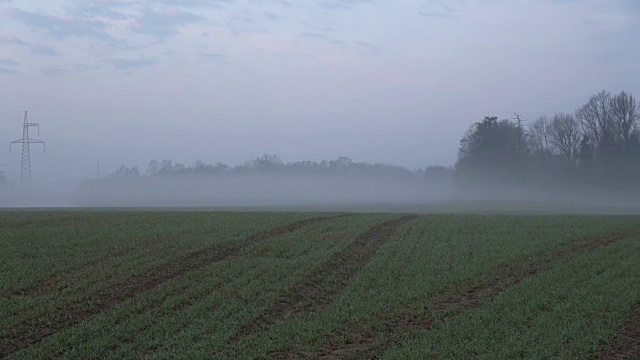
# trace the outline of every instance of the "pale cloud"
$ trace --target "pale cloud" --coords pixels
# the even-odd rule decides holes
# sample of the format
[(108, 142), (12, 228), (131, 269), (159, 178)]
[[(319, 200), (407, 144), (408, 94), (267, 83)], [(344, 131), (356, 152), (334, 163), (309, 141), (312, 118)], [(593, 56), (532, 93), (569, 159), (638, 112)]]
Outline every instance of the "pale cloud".
[(131, 17), (129, 28), (132, 32), (149, 35), (162, 39), (176, 35), (183, 26), (195, 23), (201, 23), (206, 21), (206, 17), (189, 12), (177, 9), (170, 9), (156, 10), (150, 7), (144, 7), (136, 15)]
[(213, 7), (218, 8), (224, 5), (233, 3), (233, 0), (182, 0), (178, 1), (172, 0), (155, 0), (151, 1), (140, 1), (143, 3), (148, 3), (146, 4), (154, 3), (174, 6), (187, 7)]
[(87, 0), (75, 3), (70, 7), (68, 9), (69, 14), (77, 17), (102, 18), (113, 20), (124, 20), (128, 17), (120, 10), (131, 6), (131, 2), (127, 1), (120, 1), (112, 0), (108, 1), (98, 0)]
[(107, 41), (111, 42), (116, 40), (106, 32), (107, 24), (101, 20), (87, 19), (45, 14), (34, 11), (27, 11), (16, 8), (11, 8), (8, 15), (13, 19), (30, 27), (41, 30), (51, 37), (59, 39), (65, 39), (71, 37), (84, 37)]
[(357, 5), (372, 2), (369, 0), (323, 0), (319, 1), (320, 6), (325, 8), (334, 10), (339, 9), (346, 9), (351, 8)]
[(216, 62), (226, 62), (227, 56), (221, 53), (200, 52), (198, 55), (209, 61)]
[(264, 33), (268, 32), (265, 24), (261, 23), (258, 15), (257, 17), (253, 10), (249, 9), (242, 9), (241, 11), (237, 11), (232, 13), (229, 18), (226, 22), (228, 29), (235, 35), (251, 33)]
[(379, 51), (379, 49), (373, 44), (368, 42), (362, 41), (356, 41), (355, 44), (358, 48), (359, 50), (363, 52), (370, 53)]
[(280, 16), (274, 12), (270, 11), (264, 11), (263, 14), (265, 18), (271, 21), (276, 21), (280, 19)]
[(0, 67), (0, 74), (4, 74), (13, 75), (19, 74), (21, 73), (16, 70), (8, 68)]
[(454, 17), (458, 11), (452, 6), (456, 6), (456, 1), (448, 1), (438, 0), (436, 1), (431, 1), (423, 3), (420, 7), (418, 11), (419, 14), (424, 16), (443, 19), (448, 19)]
[(141, 57), (142, 58), (130, 59), (112, 59), (108, 61), (118, 69), (123, 70), (130, 70), (149, 67), (158, 64), (158, 60), (154, 59)]
[(15, 35), (3, 35), (1, 36), (0, 37), (0, 44), (9, 44), (25, 46), (27, 45), (27, 43), (19, 37)]
[(39, 44), (30, 44), (23, 40), (15, 36), (6, 36), (4, 37), (0, 37), (0, 44), (10, 44), (17, 45), (21, 47), (29, 48), (32, 54), (42, 56), (59, 56), (63, 54), (51, 47), (45, 45)]
[(317, 39), (328, 40), (329, 38), (326, 34), (311, 32), (302, 32), (304, 33), (300, 33), (300, 36), (307, 38), (313, 39)]
[(30, 47), (31, 52), (34, 54), (44, 56), (58, 56), (62, 55), (62, 53), (48, 46), (40, 44), (38, 44)]
[(63, 74), (68, 72), (69, 71), (66, 67), (58, 66), (51, 65), (49, 66), (44, 67), (41, 69), (41, 73), (46, 76), (54, 76)]

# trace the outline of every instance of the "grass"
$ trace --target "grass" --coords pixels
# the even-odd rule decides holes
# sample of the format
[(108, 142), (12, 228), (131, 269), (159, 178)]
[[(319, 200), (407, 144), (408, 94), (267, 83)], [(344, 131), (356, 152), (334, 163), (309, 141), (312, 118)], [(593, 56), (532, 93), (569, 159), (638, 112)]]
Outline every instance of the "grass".
[(385, 358), (476, 358), (480, 359), (551, 358), (577, 359), (586, 358), (593, 354), (615, 334), (616, 325), (621, 322), (640, 297), (640, 268), (638, 264), (640, 249), (640, 236), (623, 240), (609, 247), (592, 252), (537, 276), (527, 279), (518, 285), (506, 290), (497, 298), (482, 304), (478, 309), (471, 309), (450, 320), (440, 323), (432, 330), (417, 333), (414, 338), (385, 354)]
[[(413, 358), (576, 358), (595, 356), (618, 336), (617, 331), (640, 296), (640, 236), (640, 219), (636, 216), (426, 215), (408, 219), (383, 232), (380, 224), (392, 223), (403, 215), (383, 213), (351, 214), (279, 212), (25, 211), (0, 213), (0, 353), (17, 358), (215, 357), (220, 358), (315, 357), (361, 358), (366, 357)], [(352, 271), (332, 281), (331, 274)], [(376, 239), (375, 247), (369, 248), (366, 238)], [(359, 264), (341, 264), (342, 258)]]

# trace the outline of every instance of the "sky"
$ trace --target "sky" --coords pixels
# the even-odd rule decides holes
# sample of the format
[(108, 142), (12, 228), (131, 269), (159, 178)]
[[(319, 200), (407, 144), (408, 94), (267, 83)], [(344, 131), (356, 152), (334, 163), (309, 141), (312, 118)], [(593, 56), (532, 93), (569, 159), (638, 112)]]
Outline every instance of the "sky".
[(627, 91), (640, 96), (640, 1), (632, 0), (441, 0), (328, 0), (306, 1), (274, 0), (66, 0), (30, 1), (0, 0), (0, 147), (0, 168), (12, 182), (20, 182), (20, 149), (16, 146), (10, 154), (8, 142), (21, 138), (24, 111), (28, 109), (30, 122), (40, 123), (40, 135), (32, 128), (33, 137), (47, 141), (46, 154), (40, 145), (31, 146), (34, 188), (65, 191), (96, 174), (96, 160), (106, 173), (122, 165), (145, 167), (153, 159), (193, 164), (197, 160), (236, 165), (265, 153), (278, 155), (285, 161), (334, 159), (345, 155), (356, 161), (392, 163), (414, 169), (432, 165), (454, 165), (460, 138), (471, 124), (489, 115), (510, 119), (516, 112), (529, 121), (543, 114), (573, 111), (599, 90)]

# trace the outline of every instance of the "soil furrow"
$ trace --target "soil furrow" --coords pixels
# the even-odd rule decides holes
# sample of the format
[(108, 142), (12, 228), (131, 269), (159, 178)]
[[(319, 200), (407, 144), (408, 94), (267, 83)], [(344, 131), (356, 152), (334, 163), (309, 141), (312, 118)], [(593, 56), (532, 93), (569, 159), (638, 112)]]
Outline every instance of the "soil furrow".
[(123, 250), (104, 255), (81, 264), (71, 266), (61, 271), (61, 273), (51, 277), (37, 281), (35, 284), (19, 289), (2, 293), (0, 296), (11, 299), (26, 296), (42, 296), (54, 293), (59, 286), (73, 274), (82, 270), (88, 267), (94, 267), (111, 259), (119, 257), (127, 253)]
[(358, 273), (373, 258), (379, 247), (388, 241), (400, 226), (416, 218), (416, 215), (407, 215), (372, 227), (360, 236), (345, 249), (331, 258), (318, 269), (307, 276), (303, 280), (286, 291), (259, 317), (239, 331), (230, 341), (236, 342), (247, 336), (257, 333), (279, 322), (306, 314), (320, 311), (336, 299)]
[(635, 303), (622, 325), (619, 329), (617, 334), (609, 345), (605, 347), (598, 353), (597, 358), (602, 359), (611, 360), (615, 359), (619, 360), (624, 359), (640, 359), (640, 301)]
[(431, 330), (437, 323), (453, 317), (466, 310), (478, 307), (483, 300), (492, 300), (504, 290), (519, 283), (528, 278), (559, 264), (567, 262), (581, 255), (609, 245), (617, 241), (634, 236), (639, 233), (625, 233), (601, 237), (576, 244), (570, 244), (558, 252), (525, 262), (502, 266), (498, 273), (503, 275), (482, 281), (477, 285), (469, 288), (462, 292), (436, 295), (431, 305), (421, 308), (391, 318), (382, 318), (380, 322), (367, 327), (360, 324), (350, 324), (340, 329), (314, 353), (300, 353), (294, 347), (270, 354), (272, 358), (281, 359), (295, 358), (301, 356), (308, 358), (322, 359), (326, 358), (337, 359), (373, 358), (394, 346), (393, 340), (382, 341), (383, 335), (401, 334), (407, 331), (416, 329)]
[(249, 247), (258, 242), (286, 234), (313, 224), (350, 215), (340, 215), (319, 217), (296, 222), (257, 233), (243, 240), (229, 244), (206, 248), (193, 252), (174, 262), (164, 264), (146, 273), (132, 276), (125, 280), (112, 285), (81, 300), (62, 306), (42, 317), (34, 319), (19, 327), (7, 329), (3, 329), (0, 333), (0, 358), (39, 342), (49, 336), (78, 324), (90, 317), (100, 313), (107, 309), (155, 288), (168, 281), (195, 269), (220, 261), (230, 256), (239, 255)]

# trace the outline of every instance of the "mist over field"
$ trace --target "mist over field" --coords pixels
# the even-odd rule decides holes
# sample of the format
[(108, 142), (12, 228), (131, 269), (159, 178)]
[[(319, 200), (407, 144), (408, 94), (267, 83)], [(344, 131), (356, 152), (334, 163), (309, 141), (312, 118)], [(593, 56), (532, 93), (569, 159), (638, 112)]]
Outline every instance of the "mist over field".
[[(179, 178), (124, 181), (115, 181), (101, 187), (83, 186), (74, 192), (69, 202), (75, 206), (104, 207), (270, 207), (316, 208), (327, 210), (346, 210), (381, 211), (398, 210), (422, 212), (461, 212), (504, 211), (554, 213), (640, 213), (639, 203), (640, 195), (623, 191), (610, 191), (589, 187), (580, 188), (567, 186), (551, 189), (510, 187), (505, 184), (496, 184), (456, 190), (454, 182), (431, 182), (420, 178), (402, 179), (355, 176), (334, 176), (320, 177), (300, 175), (231, 175), (215, 178), (196, 176)], [(51, 204), (64, 199), (57, 198)]]
[(160, 177), (118, 178), (100, 182), (93, 180), (86, 181), (71, 193), (19, 192), (2, 192), (0, 196), (5, 207), (98, 207), (187, 208), (229, 208), (338, 211), (450, 213), (506, 213), (640, 214), (640, 197), (637, 192), (622, 190), (610, 190), (584, 185), (556, 184), (545, 187), (536, 186), (524, 187), (507, 183), (496, 182), (471, 185), (462, 185), (452, 176), (433, 179), (417, 173), (406, 177), (390, 176), (275, 174), (226, 174), (217, 176), (195, 175)]
[(373, 204), (385, 203), (410, 204), (448, 200), (452, 193), (452, 184), (429, 184), (418, 178), (407, 178), (351, 176), (268, 175), (229, 175), (211, 178), (200, 176), (192, 176), (179, 178), (121, 181), (115, 181), (105, 185), (93, 188), (88, 184), (74, 193), (79, 205), (94, 206), (219, 206), (225, 207), (246, 206), (320, 205)]
[(497, 203), (521, 208), (581, 211), (636, 211), (640, 189), (640, 111), (634, 94), (640, 93), (640, 45), (640, 2), (632, 0), (600, 1), (421, 1), (393, 2), (337, 0), (293, 3), (286, 1), (95, 1), (55, 0), (45, 3), (0, 1), (0, 144), (11, 152), (0, 151), (0, 207), (82, 206), (137, 207), (340, 206), (369, 204), (373, 210), (395, 205), (451, 210), (492, 208)]

